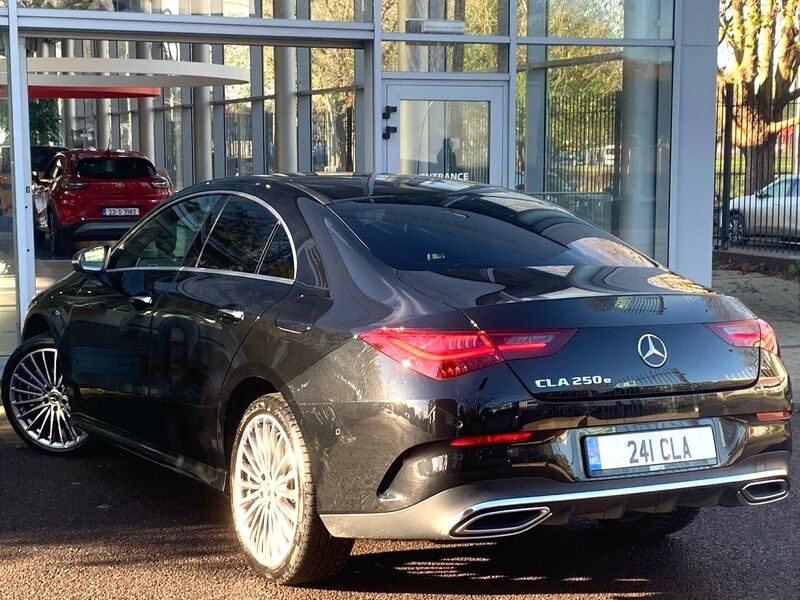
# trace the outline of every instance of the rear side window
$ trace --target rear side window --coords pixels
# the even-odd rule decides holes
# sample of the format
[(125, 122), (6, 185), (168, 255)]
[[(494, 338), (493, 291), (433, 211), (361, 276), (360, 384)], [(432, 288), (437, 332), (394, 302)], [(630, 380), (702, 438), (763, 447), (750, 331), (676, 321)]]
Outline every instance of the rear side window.
[(197, 234), (212, 208), (220, 199), (219, 195), (209, 194), (188, 199), (167, 208), (146, 220), (116, 248), (109, 262), (109, 268), (181, 267), (191, 251)]
[(142, 158), (120, 157), (118, 158), (89, 158), (78, 161), (75, 170), (76, 175), (80, 177), (100, 179), (126, 179), (152, 177), (156, 175), (156, 170), (150, 162)]
[(259, 273), (263, 275), (288, 279), (294, 279), (294, 259), (290, 240), (286, 231), (283, 226), (279, 224), (263, 260)]
[(197, 266), (205, 268), (248, 273), (256, 273), (265, 248), (273, 233), (277, 224), (277, 219), (267, 208), (254, 201), (243, 198), (231, 197), (220, 214), (203, 249)]
[(655, 266), (654, 262), (612, 236), (547, 202), (519, 194), (492, 190), (491, 193), (442, 195), (419, 199), (412, 202), (348, 201), (335, 204), (331, 207), (380, 260), (397, 269), (413, 271), (503, 267), (531, 267), (549, 265)]

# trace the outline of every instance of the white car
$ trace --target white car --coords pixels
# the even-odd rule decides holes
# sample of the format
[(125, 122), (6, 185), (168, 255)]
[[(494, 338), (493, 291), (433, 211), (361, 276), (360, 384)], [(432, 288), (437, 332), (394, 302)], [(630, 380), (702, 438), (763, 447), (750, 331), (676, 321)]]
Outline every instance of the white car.
[(800, 175), (787, 175), (779, 178), (753, 194), (740, 196), (730, 200), (729, 240), (731, 245), (740, 245), (745, 243), (750, 236), (768, 236), (778, 238), (795, 240), (800, 239)]

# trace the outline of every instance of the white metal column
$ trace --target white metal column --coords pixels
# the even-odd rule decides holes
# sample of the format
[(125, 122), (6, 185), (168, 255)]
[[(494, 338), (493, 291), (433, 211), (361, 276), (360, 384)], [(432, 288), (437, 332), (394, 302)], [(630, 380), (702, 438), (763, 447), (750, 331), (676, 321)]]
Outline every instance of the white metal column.
[(713, 0), (676, 0), (675, 27), (672, 152), (671, 157), (669, 259), (670, 268), (703, 284), (710, 285), (712, 273), (713, 201), (715, 161), (715, 140), (718, 1)]
[(35, 263), (32, 200), (31, 187), (31, 168), (26, 56), (25, 39), (19, 36), (16, 2), (10, 2), (9, 9), (8, 89), (12, 144), (12, 151), (14, 238), (17, 263), (17, 290), (18, 330), (22, 328), (28, 304), (35, 293)]

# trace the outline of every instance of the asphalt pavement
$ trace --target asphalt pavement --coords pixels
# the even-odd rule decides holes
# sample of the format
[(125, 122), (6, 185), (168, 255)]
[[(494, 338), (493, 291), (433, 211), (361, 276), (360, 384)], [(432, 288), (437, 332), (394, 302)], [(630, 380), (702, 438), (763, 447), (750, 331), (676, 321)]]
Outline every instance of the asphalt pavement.
[[(705, 510), (693, 526), (662, 541), (636, 542), (614, 540), (593, 522), (579, 522), (564, 528), (541, 527), (524, 536), (499, 543), (447, 544), (370, 541), (357, 543), (350, 561), (341, 575), (312, 587), (282, 588), (259, 578), (249, 569), (236, 544), (225, 498), (201, 485), (121, 451), (102, 446), (79, 458), (47, 457), (27, 449), (4, 428), (0, 414), (0, 597), (4, 600), (36, 598), (120, 598), (270, 598), (346, 599), (381, 598), (599, 598), (751, 599), (800, 600), (800, 451), (794, 454), (792, 480), (794, 491), (786, 501), (760, 507)], [(744, 297), (748, 305), (776, 325), (792, 375), (800, 387), (800, 286), (773, 279), (722, 272), (716, 281), (721, 288)], [(793, 433), (800, 438), (797, 416)]]

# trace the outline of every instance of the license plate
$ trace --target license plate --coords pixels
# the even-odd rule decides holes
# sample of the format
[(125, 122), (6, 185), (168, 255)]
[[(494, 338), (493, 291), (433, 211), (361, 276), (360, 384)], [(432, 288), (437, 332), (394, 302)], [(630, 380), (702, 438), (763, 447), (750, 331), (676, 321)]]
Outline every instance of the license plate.
[(676, 467), (711, 465), (717, 463), (717, 454), (713, 429), (708, 426), (632, 432), (594, 436), (587, 436), (585, 440), (586, 462), (588, 466), (589, 475), (594, 476), (624, 472), (658, 471)]
[(139, 208), (104, 208), (101, 213), (105, 216), (139, 216)]

